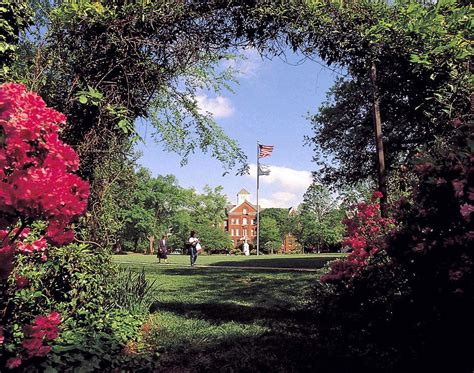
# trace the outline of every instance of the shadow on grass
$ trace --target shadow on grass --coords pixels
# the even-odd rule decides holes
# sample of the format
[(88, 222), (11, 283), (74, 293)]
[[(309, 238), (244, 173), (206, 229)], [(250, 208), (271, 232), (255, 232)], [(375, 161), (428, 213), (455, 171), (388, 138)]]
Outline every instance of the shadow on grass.
[[(158, 291), (163, 295), (151, 306), (151, 312), (164, 312), (157, 337), (153, 339), (147, 360), (139, 363), (140, 369), (135, 371), (150, 372), (348, 372), (372, 372), (370, 365), (362, 360), (350, 359), (343, 356), (333, 356), (330, 347), (319, 341), (316, 321), (313, 314), (298, 301), (308, 295), (312, 280), (318, 280), (317, 273), (287, 272), (265, 269), (187, 268), (169, 268), (157, 272), (168, 277), (168, 286)], [(323, 265), (327, 261), (322, 258), (295, 258), (291, 260), (273, 258), (262, 260), (252, 260), (260, 267), (263, 261), (271, 267), (277, 263), (314, 262), (310, 265)], [(245, 335), (235, 333), (238, 323), (242, 325)], [(243, 264), (239, 263), (225, 262), (234, 266)], [(158, 350), (159, 357), (153, 357)]]
[(215, 303), (217, 302), (203, 303), (163, 302), (156, 301), (150, 308), (150, 312), (167, 311), (189, 318), (194, 318), (203, 319), (209, 322), (218, 324), (231, 321), (241, 323), (249, 324), (258, 321), (271, 323), (297, 319), (300, 322), (306, 318), (302, 311), (286, 309), (281, 307), (277, 308), (271, 308), (258, 306), (242, 305), (231, 303)]
[[(338, 372), (354, 372), (361, 371), (354, 361), (350, 361), (340, 356), (334, 358), (328, 354), (318, 341), (313, 314), (298, 301), (307, 294), (312, 282), (318, 279), (317, 273), (287, 272), (256, 268), (245, 269), (168, 267), (159, 272), (149, 272), (169, 276), (167, 286), (157, 292), (159, 300), (152, 305), (150, 312), (164, 312), (159, 336), (153, 339), (152, 345), (159, 353), (159, 358), (145, 362), (139, 367), (145, 372)], [(324, 266), (328, 258), (269, 258), (262, 260), (248, 260), (260, 268), (263, 262), (269, 267), (287, 265), (307, 265), (310, 260), (312, 268)], [(241, 325), (246, 335), (233, 333)], [(247, 263), (224, 262), (231, 266), (241, 266)], [(182, 329), (195, 327), (192, 332)], [(192, 319), (197, 322), (179, 322)]]
[(317, 348), (317, 339), (310, 335), (281, 333), (276, 332), (258, 336), (238, 337), (221, 340), (202, 346), (189, 345), (174, 351), (164, 351), (158, 361), (150, 362), (148, 366), (142, 365), (142, 371), (165, 372), (324, 372), (343, 373), (362, 372), (366, 373), (375, 371), (360, 359), (349, 358), (342, 356), (332, 356), (322, 349)]
[(243, 261), (222, 261), (209, 264), (209, 266), (242, 267), (262, 267), (285, 268), (297, 268), (318, 269), (323, 267), (329, 261), (336, 259), (332, 257), (318, 257), (298, 258), (294, 258), (280, 257), (278, 258), (250, 259)]
[[(221, 268), (216, 266), (221, 266), (218, 262), (211, 265), (206, 265), (201, 267), (199, 263), (194, 267), (174, 267), (160, 268), (168, 275), (191, 276), (209, 276), (214, 277), (219, 275), (222, 273), (229, 273), (229, 270), (226, 268)], [(247, 267), (243, 264), (234, 263), (227, 265), (221, 265), (224, 267), (228, 267), (232, 269), (232, 272), (241, 273), (247, 272), (256, 274), (261, 273), (266, 273), (270, 274), (278, 272), (278, 270), (273, 269), (272, 266), (249, 266), (249, 268), (241, 268), (243, 267)], [(137, 268), (141, 268), (141, 264), (140, 266), (134, 266)], [(217, 268), (209, 268), (214, 266)], [(149, 268), (145, 267), (145, 271)], [(286, 267), (287, 269), (292, 267)], [(290, 272), (289, 270), (284, 272)], [(230, 263), (228, 262), (222, 262), (225, 263)], [(281, 268), (286, 268), (284, 267), (280, 267)]]
[(310, 287), (313, 279), (317, 282), (318, 276), (314, 273), (276, 273), (271, 270), (251, 269), (232, 271), (204, 268), (171, 268), (166, 270), (166, 275), (187, 276), (197, 276), (180, 290), (191, 295), (182, 300), (187, 303), (227, 304), (231, 302), (248, 305), (259, 308), (265, 308), (273, 310), (284, 309), (288, 310), (297, 305), (298, 299), (304, 296), (303, 292)]

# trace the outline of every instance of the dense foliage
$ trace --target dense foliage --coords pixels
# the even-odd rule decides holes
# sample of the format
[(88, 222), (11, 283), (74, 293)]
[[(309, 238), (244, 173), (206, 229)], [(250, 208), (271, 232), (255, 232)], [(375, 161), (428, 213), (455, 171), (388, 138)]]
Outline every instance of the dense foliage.
[(280, 231), (278, 225), (277, 221), (271, 217), (265, 216), (260, 218), (259, 226), (260, 232), (260, 249), (265, 253), (272, 253), (277, 252), (280, 250), (282, 243), (282, 236)]
[(89, 239), (104, 246), (110, 245), (112, 240), (102, 234), (105, 226), (110, 223), (107, 200), (117, 180), (113, 171), (116, 167), (103, 167), (118, 160), (125, 162), (129, 155), (130, 143), (140, 139), (135, 130), (135, 120), (147, 118), (155, 128), (154, 137), (169, 150), (183, 155), (183, 164), (194, 151), (208, 152), (222, 162), (226, 172), (238, 165), (244, 171), (246, 158), (235, 141), (229, 138), (208, 113), (202, 113), (198, 108), (196, 96), (201, 91), (215, 92), (228, 87), (228, 81), (232, 80), (230, 71), (220, 71), (216, 68), (221, 59), (230, 57), (229, 45), (234, 27), (220, 21), (229, 17), (225, 4), (203, 7), (196, 3), (161, 2), (160, 4), (127, 2), (108, 3), (92, 1), (62, 2), (52, 7), (50, 2), (40, 1), (34, 8), (42, 30), (23, 37), (20, 50), (21, 57), (13, 66), (19, 78), (47, 98), (48, 104), (65, 113), (69, 119), (61, 138), (67, 143), (75, 146), (82, 161), (80, 174), (91, 183), (92, 210), (88, 220), (86, 233)]
[[(348, 75), (338, 79), (328, 94), (328, 100), (319, 109), (319, 113), (311, 118), (315, 135), (309, 141), (316, 151), (315, 160), (323, 168), (317, 173), (322, 181), (340, 186), (368, 178), (373, 178), (375, 167), (372, 115), (372, 83), (369, 76), (370, 64), (375, 63), (377, 67), (377, 82), (380, 95), (380, 107), (382, 118), (386, 165), (390, 173), (407, 163), (416, 152), (418, 147), (439, 137), (449, 136), (450, 128), (446, 124), (448, 120), (469, 108), (469, 70), (465, 61), (472, 52), (469, 43), (469, 7), (454, 1), (440, 1), (435, 3), (401, 2), (376, 4), (358, 3), (343, 5), (334, 5), (327, 16), (337, 20), (334, 26), (328, 26), (342, 32), (337, 34), (331, 33), (322, 38), (333, 38), (329, 52), (330, 58), (348, 69)], [(313, 42), (308, 36), (305, 42), (306, 48), (322, 43), (316, 37)], [(333, 46), (338, 41), (342, 44)]]
[[(334, 262), (324, 280), (332, 285), (320, 286), (315, 299), (323, 328), (324, 338), (328, 338), (335, 353), (344, 340), (345, 350), (356, 356), (365, 355), (378, 369), (393, 370), (416, 370), (422, 368), (463, 370), (474, 365), (464, 341), (474, 330), (471, 316), (474, 302), (474, 268), (472, 224), (473, 204), (473, 171), (472, 124), (465, 119), (458, 118), (451, 122), (454, 127), (450, 142), (440, 141), (434, 146), (419, 153), (413, 164), (418, 180), (412, 200), (402, 199), (396, 207), (395, 217), (400, 227), (389, 235), (380, 235), (384, 226), (389, 228), (383, 218), (369, 218), (374, 222), (367, 225), (368, 210), (377, 209), (374, 204), (364, 204), (362, 216), (357, 215), (348, 222), (353, 233), (349, 238), (354, 250), (347, 260)], [(360, 232), (379, 228), (376, 233), (361, 239)], [(366, 251), (372, 244), (376, 250)], [(387, 335), (391, 336), (390, 342), (385, 339)]]
[(0, 3), (0, 78), (0, 82), (5, 81), (12, 73), (10, 65), (18, 57), (17, 53), (19, 37), (20, 32), (24, 29), (31, 23), (32, 13), (26, 1), (17, 1), (5, 0)]
[(116, 251), (128, 250), (136, 252), (146, 252), (155, 251), (158, 240), (163, 235), (167, 236), (169, 251), (182, 251), (192, 229), (197, 232), (204, 250), (210, 253), (225, 252), (232, 247), (232, 242), (222, 227), (225, 216), (226, 197), (222, 193), (223, 187), (212, 188), (208, 186), (204, 186), (204, 193), (200, 194), (193, 189), (187, 189), (179, 186), (175, 177), (171, 175), (153, 177), (147, 169), (139, 168), (129, 173), (127, 182), (114, 187), (114, 192), (111, 204), (114, 208), (112, 220), (122, 228), (114, 234)]
[(331, 194), (330, 190), (317, 182), (313, 182), (308, 188), (303, 197), (303, 203), (299, 206), (298, 213), (295, 217), (295, 228), (294, 233), (300, 243), (304, 248), (306, 252), (319, 252), (323, 250), (336, 251), (341, 248), (345, 227), (341, 222), (345, 215), (344, 207), (338, 205), (335, 196)]
[[(94, 250), (83, 244), (66, 244), (74, 239), (74, 233), (69, 224), (77, 219), (86, 208), (89, 185), (73, 173), (78, 169), (79, 159), (73, 150), (58, 139), (58, 132), (65, 121), (64, 115), (46, 107), (41, 98), (34, 93), (26, 92), (23, 86), (15, 84), (5, 84), (0, 87), (0, 156), (1, 170), (0, 208), (1, 214), (0, 249), (0, 367), (30, 369), (34, 368), (63, 370), (78, 367), (83, 370), (92, 370), (121, 364), (131, 357), (117, 357), (127, 343), (137, 338), (141, 321), (137, 316), (148, 312), (151, 301), (146, 292), (136, 293), (141, 286), (150, 289), (144, 278), (133, 278), (123, 281), (110, 262), (110, 254), (103, 250)], [(139, 308), (122, 301), (139, 295), (142, 304), (148, 301), (148, 306)]]
[[(206, 189), (202, 195), (180, 188), (172, 177), (153, 177), (145, 171), (136, 171), (129, 159), (131, 144), (138, 139), (134, 126), (135, 119), (148, 118), (155, 124), (157, 138), (185, 158), (197, 149), (209, 151), (229, 168), (246, 159), (235, 142), (228, 138), (209, 116), (199, 113), (195, 97), (199, 89), (219, 91), (230, 77), (229, 72), (217, 73), (214, 66), (235, 46), (253, 46), (265, 53), (282, 53), (282, 44), (346, 69), (348, 77), (338, 81), (317, 116), (313, 118), (315, 137), (311, 139), (317, 151), (332, 158), (318, 174), (323, 182), (345, 185), (370, 177), (374, 169), (369, 100), (378, 86), (389, 170), (405, 169), (414, 177), (399, 176), (400, 183), (412, 182), (410, 199), (400, 199), (390, 219), (380, 217), (376, 200), (358, 204), (346, 222), (350, 256), (331, 265), (314, 295), (314, 322), (318, 330), (317, 347), (336, 359), (342, 356), (362, 360), (371, 368), (384, 371), (437, 370), (472, 371), (474, 365), (468, 342), (474, 331), (473, 189), (473, 149), (470, 20), (472, 10), (465, 1), (409, 2), (351, 2), (310, 0), (299, 2), (120, 2), (72, 1), (48, 8), (42, 32), (24, 37), (17, 50), (17, 35), (30, 21), (25, 3), (9, 1), (0, 5), (0, 52), (2, 75), (11, 73), (44, 94), (49, 104), (67, 114), (70, 122), (20, 85), (8, 84), (0, 87), (0, 367), (27, 369), (27, 365), (61, 370), (119, 368), (135, 350), (137, 331), (150, 303), (145, 276), (115, 276), (108, 252), (70, 243), (74, 237), (71, 223), (77, 222), (87, 205), (88, 185), (74, 173), (79, 172), (90, 180), (92, 191), (89, 214), (81, 221), (81, 238), (88, 237), (105, 246), (139, 247), (135, 242), (170, 232), (169, 248), (181, 248), (193, 228), (211, 253), (232, 244), (220, 227), (225, 199), (220, 189)], [(328, 247), (342, 238), (341, 209), (334, 205), (329, 192), (314, 183), (307, 192), (295, 229), (305, 246)], [(288, 229), (275, 215), (262, 218), (262, 236), (270, 250)], [(139, 308), (127, 309), (138, 299), (144, 299)], [(378, 73), (374, 80), (367, 76), (375, 67)], [(73, 145), (83, 158), (81, 169)]]
[(294, 233), (295, 221), (294, 217), (291, 212), (288, 208), (265, 208), (260, 211), (260, 217), (261, 219), (265, 217), (271, 218), (275, 220), (282, 240), (286, 234)]

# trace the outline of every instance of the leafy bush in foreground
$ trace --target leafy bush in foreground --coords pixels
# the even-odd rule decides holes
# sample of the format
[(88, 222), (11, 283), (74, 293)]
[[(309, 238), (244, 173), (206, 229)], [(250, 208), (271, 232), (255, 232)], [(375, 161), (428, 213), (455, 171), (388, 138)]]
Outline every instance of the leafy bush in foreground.
[(0, 84), (0, 368), (34, 370), (38, 367), (62, 370), (78, 367), (85, 371), (120, 363), (120, 353), (130, 340), (137, 337), (141, 319), (126, 309), (121, 311), (117, 305), (115, 285), (116, 269), (111, 264), (111, 255), (105, 250), (95, 250), (83, 244), (69, 244), (75, 238), (71, 225), (86, 209), (89, 185), (74, 174), (79, 165), (79, 159), (73, 149), (58, 139), (59, 125), (66, 121), (63, 115), (47, 107), (40, 97), (17, 84)]
[[(51, 349), (50, 342), (58, 337), (58, 328), (62, 317), (36, 284), (41, 277), (39, 266), (43, 263), (51, 263), (48, 258), (53, 245), (64, 245), (74, 240), (74, 234), (68, 225), (84, 212), (89, 194), (89, 185), (73, 173), (79, 169), (79, 159), (73, 149), (59, 140), (59, 125), (64, 124), (66, 119), (64, 115), (46, 106), (43, 100), (35, 94), (27, 91), (23, 85), (9, 83), (0, 85), (0, 293), (0, 367), (6, 365), (9, 369), (22, 365), (23, 361), (45, 356)], [(43, 224), (34, 224), (41, 219)]]
[(400, 225), (398, 231), (385, 238), (386, 251), (380, 251), (368, 259), (365, 265), (350, 277), (331, 278), (331, 283), (319, 283), (314, 299), (314, 303), (323, 346), (332, 354), (359, 356), (373, 362), (373, 366), (381, 370), (406, 371), (434, 370), (471, 371), (474, 364), (467, 341), (474, 331), (474, 263), (472, 214), (474, 210), (473, 124), (458, 119), (453, 122), (455, 129), (449, 141), (439, 142), (429, 150), (419, 153), (414, 168), (419, 178), (411, 204), (401, 200), (395, 216)]

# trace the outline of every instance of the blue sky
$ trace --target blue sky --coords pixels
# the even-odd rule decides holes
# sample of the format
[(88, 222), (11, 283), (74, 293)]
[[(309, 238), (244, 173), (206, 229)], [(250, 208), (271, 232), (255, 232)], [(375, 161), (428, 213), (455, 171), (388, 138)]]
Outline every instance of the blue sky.
[(238, 60), (232, 66), (240, 71), (238, 78), (239, 84), (234, 86), (234, 92), (222, 92), (218, 95), (200, 94), (197, 100), (201, 108), (214, 114), (215, 121), (232, 137), (236, 140), (247, 155), (250, 166), (250, 175), (236, 176), (232, 173), (222, 176), (224, 170), (219, 162), (204, 154), (195, 153), (185, 167), (180, 166), (181, 159), (178, 155), (164, 151), (162, 146), (154, 142), (151, 136), (152, 131), (150, 127), (140, 129), (140, 134), (145, 135), (145, 144), (139, 144), (137, 148), (144, 154), (138, 162), (151, 170), (154, 175), (174, 174), (178, 179), (180, 185), (187, 188), (192, 187), (201, 192), (206, 183), (212, 187), (222, 184), (230, 202), (235, 203), (237, 191), (245, 187), (251, 194), (251, 201), (256, 202), (256, 142), (274, 146), (273, 156), (262, 159), (262, 163), (270, 165), (271, 175), (260, 177), (260, 204), (264, 207), (286, 207), (295, 206), (301, 202), (303, 194), (311, 182), (311, 172), (317, 167), (312, 161), (313, 153), (311, 147), (304, 146), (304, 136), (312, 134), (310, 122), (306, 118), (308, 112), (315, 113), (337, 75), (316, 62), (308, 60), (299, 64), (302, 58), (288, 51), (286, 57), (287, 63), (280, 58), (262, 60), (255, 50), (246, 50), (246, 60)]

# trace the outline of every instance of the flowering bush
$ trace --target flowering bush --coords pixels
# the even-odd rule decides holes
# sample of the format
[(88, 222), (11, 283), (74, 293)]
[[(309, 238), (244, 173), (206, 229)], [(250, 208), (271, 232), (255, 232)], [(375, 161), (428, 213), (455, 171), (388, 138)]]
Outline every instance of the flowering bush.
[[(46, 355), (51, 349), (47, 343), (57, 338), (61, 315), (57, 312), (49, 312), (44, 304), (38, 305), (34, 295), (38, 293), (38, 276), (34, 271), (35, 266), (48, 260), (48, 252), (52, 245), (63, 245), (72, 241), (75, 235), (68, 225), (85, 211), (89, 192), (88, 184), (74, 174), (79, 165), (79, 158), (72, 148), (61, 141), (58, 136), (59, 126), (65, 122), (65, 115), (47, 107), (38, 95), (26, 91), (23, 85), (9, 83), (0, 85), (0, 279), (1, 283), (0, 344), (2, 359), (10, 356), (6, 362), (8, 368), (17, 368), (23, 360)], [(30, 303), (18, 301), (27, 288), (32, 288)], [(25, 273), (18, 273), (21, 268)], [(40, 220), (45, 223), (36, 224)]]
[(79, 166), (78, 156), (71, 147), (60, 141), (58, 135), (59, 125), (65, 123), (65, 116), (47, 107), (42, 99), (34, 93), (26, 92), (24, 86), (11, 83), (0, 85), (0, 213), (0, 229), (9, 231), (3, 232), (2, 247), (3, 252), (15, 250), (11, 243), (21, 234), (28, 224), (37, 219), (48, 221), (49, 225), (45, 236), (51, 243), (62, 244), (69, 242), (73, 239), (72, 231), (67, 231), (67, 225), (75, 218), (81, 215), (85, 210), (89, 193), (88, 184), (73, 173)]
[(351, 252), (348, 257), (331, 263), (329, 273), (321, 277), (321, 281), (334, 283), (351, 279), (362, 267), (366, 266), (369, 259), (382, 250), (386, 249), (386, 235), (394, 231), (395, 225), (395, 221), (391, 218), (385, 218), (380, 216), (380, 206), (379, 201), (382, 195), (379, 191), (373, 193), (370, 202), (361, 202), (352, 206), (351, 217), (343, 221), (347, 228), (347, 236), (342, 244), (351, 248)]
[(32, 324), (24, 327), (24, 332), (25, 338), (23, 341), (22, 345), (26, 352), (28, 357), (39, 356), (37, 357), (45, 356), (52, 348), (43, 344), (43, 341), (50, 341), (56, 339), (59, 334), (58, 326), (61, 322), (61, 318), (59, 312), (53, 312), (46, 316), (37, 316)]
[(411, 267), (417, 267), (422, 263), (430, 269), (423, 279), (443, 283), (443, 291), (453, 292), (460, 295), (466, 291), (473, 291), (472, 277), (474, 273), (474, 254), (471, 250), (474, 238), (474, 228), (472, 218), (474, 210), (474, 135), (474, 124), (468, 120), (464, 121), (459, 118), (452, 122), (454, 136), (448, 141), (440, 141), (429, 151), (421, 151), (416, 155), (414, 168), (420, 180), (415, 192), (414, 205), (402, 204), (397, 218), (406, 222), (404, 228), (394, 235), (390, 243), (389, 254), (400, 262)]

